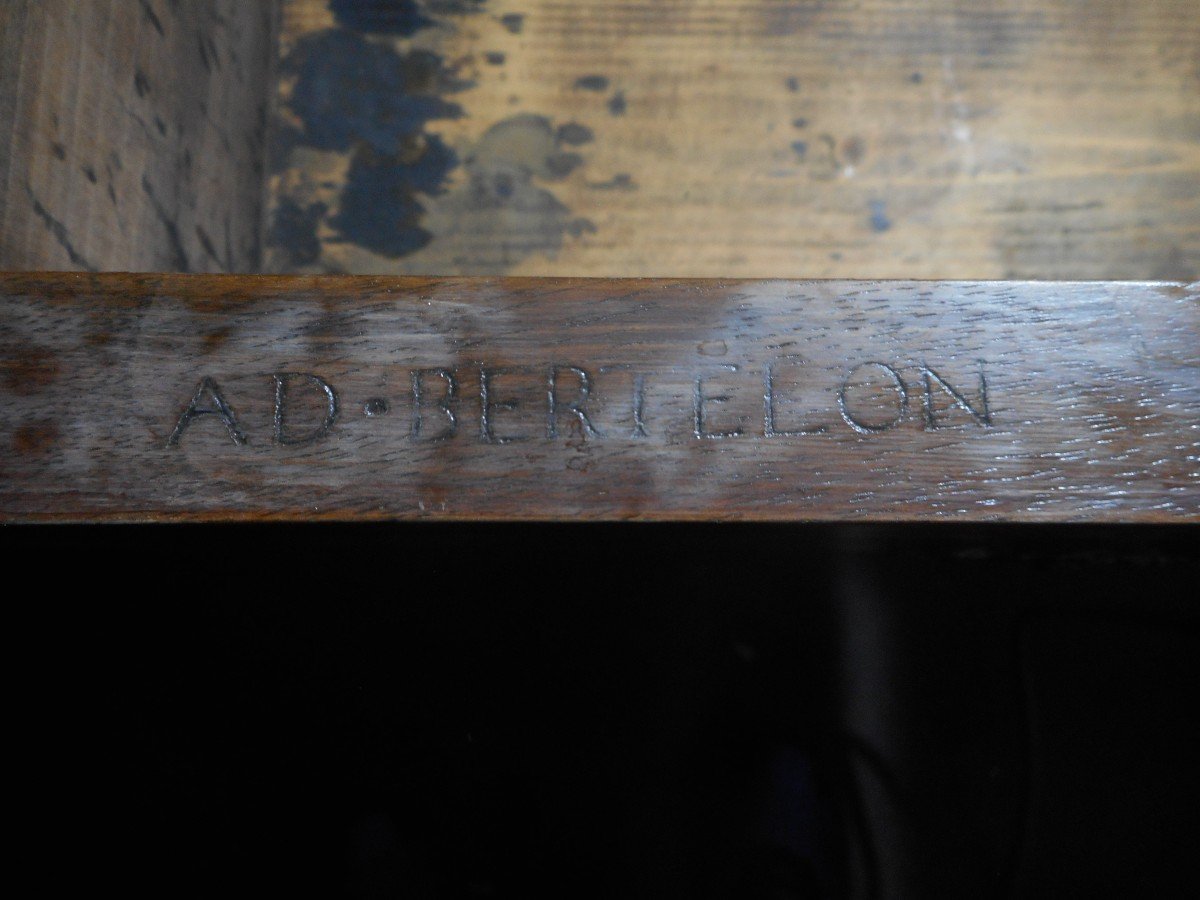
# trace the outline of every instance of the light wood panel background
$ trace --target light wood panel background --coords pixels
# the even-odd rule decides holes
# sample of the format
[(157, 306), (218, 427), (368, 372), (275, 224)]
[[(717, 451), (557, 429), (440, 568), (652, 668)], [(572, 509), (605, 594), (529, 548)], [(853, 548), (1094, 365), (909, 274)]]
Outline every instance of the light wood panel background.
[(234, 0), (3, 0), (0, 4), (0, 269), (214, 271), (254, 271), (261, 259), (266, 146), (277, 13), (275, 3)]
[[(277, 271), (376, 273), (650, 276), (1195, 279), (1200, 271), (1200, 16), (1194, 0), (643, 0), (479, 0), (373, 3), (284, 0), (280, 119), (284, 125), (272, 179), (275, 217), (267, 267)], [(400, 85), (427, 105), (418, 111), (393, 90)], [(335, 47), (361, 49), (328, 63)]]

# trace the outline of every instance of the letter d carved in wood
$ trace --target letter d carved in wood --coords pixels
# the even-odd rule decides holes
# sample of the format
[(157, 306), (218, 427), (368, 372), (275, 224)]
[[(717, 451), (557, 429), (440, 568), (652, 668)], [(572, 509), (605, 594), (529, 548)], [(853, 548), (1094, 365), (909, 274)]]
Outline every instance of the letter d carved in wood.
[[(320, 376), (306, 373), (285, 372), (273, 374), (274, 390), (274, 439), (277, 444), (295, 446), (311, 444), (325, 436), (330, 432), (338, 416), (338, 397), (332, 385)], [(290, 400), (298, 386), (319, 393), (322, 405), (320, 411), (323, 415), (320, 423), (305, 430), (299, 430), (292, 425)]]

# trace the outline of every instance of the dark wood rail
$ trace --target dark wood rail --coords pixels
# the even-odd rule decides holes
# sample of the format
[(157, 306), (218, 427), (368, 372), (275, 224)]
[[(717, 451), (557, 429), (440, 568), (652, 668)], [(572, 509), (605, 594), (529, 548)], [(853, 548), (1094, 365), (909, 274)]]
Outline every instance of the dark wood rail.
[(805, 282), (789, 281), (440, 279), (14, 274), (0, 277), (0, 518), (6, 522), (300, 519), (612, 519), (1185, 521), (1200, 519), (1200, 285), (1138, 283)]

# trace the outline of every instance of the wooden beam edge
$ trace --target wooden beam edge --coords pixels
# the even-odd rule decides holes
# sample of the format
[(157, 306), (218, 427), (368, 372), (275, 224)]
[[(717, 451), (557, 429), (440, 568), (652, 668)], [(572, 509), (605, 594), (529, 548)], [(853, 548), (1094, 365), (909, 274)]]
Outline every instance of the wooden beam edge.
[(418, 519), (520, 521), (1194, 522), (1200, 520), (1200, 286), (1159, 282), (986, 282), (451, 278), (13, 273), (0, 280), (0, 522), (367, 521)]

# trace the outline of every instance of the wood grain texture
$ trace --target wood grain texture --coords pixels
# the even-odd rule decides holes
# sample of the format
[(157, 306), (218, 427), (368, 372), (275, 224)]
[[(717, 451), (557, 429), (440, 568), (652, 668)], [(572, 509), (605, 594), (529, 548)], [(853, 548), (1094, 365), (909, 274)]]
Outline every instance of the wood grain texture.
[(1200, 518), (1200, 284), (991, 283), (446, 279), (69, 275), (5, 275), (0, 282), (0, 515), (3, 521), (231, 519), (614, 519), (1195, 521)]
[(369, 273), (642, 276), (1195, 280), (1200, 274), (1200, 21), (1194, 0), (483, 0), (366, 3), (286, 0), (284, 10), (280, 151), (273, 182), (272, 271)]
[(275, 3), (228, 0), (6, 0), (0, 4), (0, 269), (127, 270), (215, 272), (256, 270), (261, 256), (266, 140), (277, 11)]

